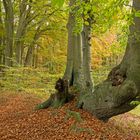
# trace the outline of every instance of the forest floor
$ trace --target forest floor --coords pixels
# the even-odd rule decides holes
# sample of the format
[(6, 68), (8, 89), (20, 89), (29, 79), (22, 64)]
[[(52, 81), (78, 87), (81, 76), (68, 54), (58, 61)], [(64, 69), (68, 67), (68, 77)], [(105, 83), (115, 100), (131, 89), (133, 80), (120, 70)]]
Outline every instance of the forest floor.
[(41, 98), (35, 96), (35, 95), (18, 92), (17, 93), (9, 92), (2, 92), (0, 95), (0, 140), (140, 140), (140, 117), (132, 114), (128, 113), (111, 118), (108, 123), (104, 123), (98, 120), (85, 111), (77, 109), (75, 107), (74, 101), (71, 102), (59, 109), (55, 109), (51, 108), (37, 111), (34, 111), (34, 107), (39, 103), (43, 101)]

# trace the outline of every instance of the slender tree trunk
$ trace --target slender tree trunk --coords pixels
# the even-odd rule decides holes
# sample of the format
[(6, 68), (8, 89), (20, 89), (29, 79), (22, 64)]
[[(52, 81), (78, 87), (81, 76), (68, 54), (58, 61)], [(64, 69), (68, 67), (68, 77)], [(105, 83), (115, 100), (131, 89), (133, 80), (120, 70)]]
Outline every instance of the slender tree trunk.
[(14, 17), (13, 8), (13, 4), (11, 0), (3, 0), (3, 3), (5, 11), (5, 22), (6, 36), (6, 40), (5, 55), (5, 65), (8, 66), (12, 66), (12, 62), (13, 50), (13, 42), (14, 26)]
[(27, 52), (24, 63), (24, 66), (32, 66), (33, 59), (34, 51), (35, 43), (38, 39), (40, 36), (38, 33), (36, 33), (33, 40), (28, 49)]
[[(4, 49), (4, 44), (3, 43), (4, 39), (4, 28), (2, 16), (1, 14), (0, 19), (0, 31), (2, 31), (3, 33), (1, 33), (0, 40), (0, 65), (3, 65), (3, 59), (4, 55), (3, 57)], [(1, 5), (2, 7), (2, 2), (0, 2), (0, 13), (2, 12), (2, 8)]]
[(32, 67), (34, 67), (35, 61), (35, 46), (37, 45), (34, 45), (32, 53)]
[(19, 7), (20, 13), (19, 20), (17, 29), (16, 34), (15, 44), (16, 52), (16, 62), (19, 64), (23, 63), (22, 62), (23, 49), (24, 39), (26, 31), (28, 24), (28, 20), (31, 8), (32, 7), (28, 5), (28, 0), (22, 0), (20, 3), (20, 7), (19, 5), (20, 9)]
[(2, 42), (0, 37), (0, 65), (3, 65), (3, 60), (2, 62), (3, 58), (3, 47), (1, 42)]
[(22, 60), (23, 46), (24, 43), (22, 39), (25, 39), (21, 37), (25, 36), (23, 34), (21, 35), (17, 34), (16, 37), (15, 45), (16, 49), (16, 60), (17, 64), (20, 64), (21, 66)]
[(32, 59), (33, 55), (33, 44), (31, 44), (28, 49), (27, 52), (25, 59), (24, 66), (31, 66)]
[(4, 53), (6, 44), (6, 39), (4, 35), (3, 37), (3, 43), (2, 41), (3, 48), (3, 55), (2, 64), (5, 65), (5, 51)]
[(93, 21), (93, 19), (89, 17), (86, 22), (88, 22), (88, 24), (87, 26), (84, 22), (82, 34), (83, 48), (83, 65), (84, 75), (86, 86), (87, 93), (91, 92), (89, 93), (91, 93), (93, 89), (93, 81), (91, 77), (91, 63), (90, 65), (91, 59), (91, 42), (90, 44), (91, 38), (91, 30), (92, 26), (91, 28)]
[(39, 25), (36, 30), (36, 32), (34, 36), (33, 40), (30, 45), (27, 51), (26, 58), (25, 56), (24, 66), (31, 66), (32, 64), (33, 56), (33, 52), (35, 48), (34, 49), (36, 41), (39, 39), (42, 33), (43, 32), (47, 30), (40, 30), (41, 26), (42, 25)]
[[(74, 37), (73, 30), (75, 19), (74, 15), (73, 15), (71, 11), (69, 14), (68, 24), (67, 22), (68, 37), (68, 41), (67, 54), (67, 62), (66, 69), (64, 75), (64, 77), (63, 78), (69, 81), (69, 82), (72, 87), (73, 83), (73, 79), (74, 81), (73, 77), (74, 71), (73, 67), (74, 63)], [(74, 2), (75, 1), (71, 0), (69, 5), (71, 8), (74, 4)]]
[(20, 65), (23, 65), (24, 63), (23, 54), (24, 56), (24, 47), (25, 49), (24, 45), (24, 41), (23, 40), (21, 50), (21, 54)]
[(36, 47), (34, 49), (34, 56), (33, 67), (36, 68), (37, 68), (38, 64), (38, 45), (36, 45)]

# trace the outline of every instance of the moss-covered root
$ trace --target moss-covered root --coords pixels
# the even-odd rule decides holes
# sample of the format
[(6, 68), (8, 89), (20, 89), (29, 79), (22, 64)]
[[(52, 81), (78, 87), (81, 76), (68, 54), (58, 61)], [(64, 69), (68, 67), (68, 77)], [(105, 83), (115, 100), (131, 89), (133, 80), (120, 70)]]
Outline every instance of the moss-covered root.
[(48, 100), (42, 103), (37, 105), (35, 108), (35, 110), (38, 110), (48, 108), (50, 105), (51, 107), (52, 102), (52, 99), (50, 97)]
[(57, 82), (56, 81), (55, 89), (57, 90), (55, 94), (52, 94), (48, 100), (36, 106), (35, 110), (36, 108), (36, 110), (43, 109), (47, 108), (51, 106), (57, 108), (62, 106), (69, 101), (73, 99), (73, 96), (69, 94), (68, 85), (68, 81), (64, 79), (59, 78)]
[(130, 104), (137, 96), (138, 95), (138, 91), (136, 86), (134, 82), (129, 80), (125, 80), (121, 85), (117, 86), (112, 86), (112, 82), (108, 81), (106, 81), (101, 84), (97, 87), (95, 89), (94, 93), (92, 94), (85, 95), (85, 97), (83, 97), (81, 102), (80, 103), (81, 106), (79, 107), (91, 113), (99, 119), (105, 120), (108, 119), (113, 116), (124, 113), (128, 111), (129, 111), (135, 107), (135, 105)]

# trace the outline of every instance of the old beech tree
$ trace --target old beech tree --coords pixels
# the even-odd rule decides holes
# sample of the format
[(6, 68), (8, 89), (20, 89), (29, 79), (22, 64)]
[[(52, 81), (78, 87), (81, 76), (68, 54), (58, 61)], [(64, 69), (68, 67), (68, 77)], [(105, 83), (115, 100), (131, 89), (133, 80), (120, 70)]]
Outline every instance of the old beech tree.
[[(58, 80), (55, 87), (57, 91), (54, 95), (51, 96), (48, 100), (41, 104), (37, 106), (38, 109), (45, 108), (52, 106), (58, 107), (71, 100), (74, 95), (68, 90), (69, 86), (73, 86), (77, 88), (79, 94), (75, 96), (79, 98), (77, 98), (77, 107), (85, 110), (91, 113), (98, 118), (102, 120), (106, 120), (113, 116), (129, 111), (137, 105), (131, 104), (131, 102), (138, 98), (140, 90), (140, 42), (139, 36), (140, 34), (140, 17), (134, 17), (134, 21), (130, 28), (130, 33), (128, 37), (128, 41), (126, 50), (123, 59), (119, 65), (112, 69), (107, 78), (107, 79), (100, 84), (93, 88), (92, 79), (90, 73), (90, 42), (91, 24), (94, 22), (90, 15), (88, 19), (87, 18), (89, 24), (87, 25), (84, 24), (83, 27), (82, 32), (75, 34), (73, 32), (74, 27), (76, 23), (75, 14), (72, 12), (69, 13), (69, 18), (67, 26), (68, 30), (68, 47), (67, 64), (64, 76), (63, 78)], [(140, 0), (133, 0), (133, 7), (136, 11), (140, 10)], [(70, 0), (70, 8), (75, 4), (75, 0)], [(75, 11), (79, 8), (76, 7), (75, 9), (70, 11)], [(86, 4), (89, 0), (85, 0)], [(83, 21), (84, 19), (84, 15), (82, 15)], [(90, 11), (87, 12), (90, 14)]]

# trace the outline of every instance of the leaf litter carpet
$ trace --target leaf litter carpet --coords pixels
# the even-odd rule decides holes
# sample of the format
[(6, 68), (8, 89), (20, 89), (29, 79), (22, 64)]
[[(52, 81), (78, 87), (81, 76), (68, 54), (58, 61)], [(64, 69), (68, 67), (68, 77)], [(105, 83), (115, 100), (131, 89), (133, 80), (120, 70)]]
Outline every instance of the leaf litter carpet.
[[(29, 94), (23, 93), (18, 93), (4, 92), (0, 94), (0, 140), (140, 140), (140, 127), (139, 122), (140, 124), (140, 118), (136, 116), (133, 116), (129, 113), (110, 119), (108, 123), (104, 123), (98, 120), (85, 111), (81, 110), (75, 108), (75, 102), (73, 101), (67, 104), (59, 109), (55, 109), (51, 108), (37, 111), (33, 111), (35, 106), (42, 101), (41, 99)], [(133, 125), (127, 125), (129, 124), (135, 124)]]

